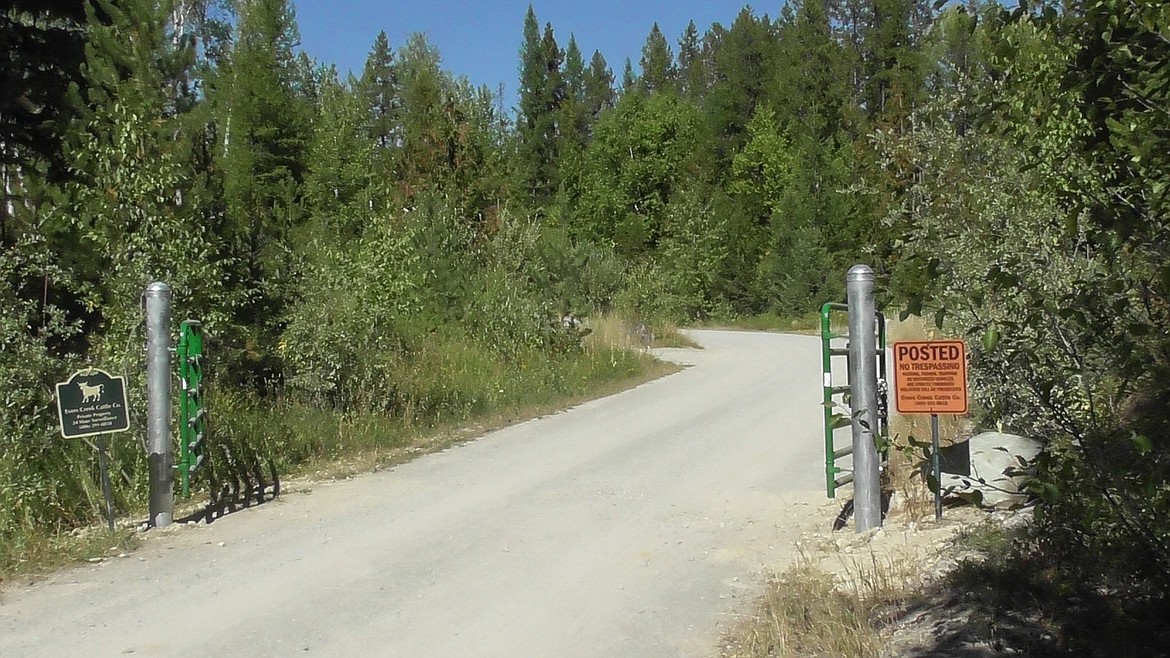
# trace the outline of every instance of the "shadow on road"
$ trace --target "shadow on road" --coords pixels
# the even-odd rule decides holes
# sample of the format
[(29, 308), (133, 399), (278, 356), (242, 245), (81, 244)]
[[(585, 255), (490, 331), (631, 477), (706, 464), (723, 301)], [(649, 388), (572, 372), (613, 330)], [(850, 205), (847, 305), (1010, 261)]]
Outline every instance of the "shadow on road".
[(209, 524), (215, 520), (237, 511), (266, 503), (279, 496), (281, 486), (278, 472), (274, 462), (269, 457), (263, 465), (259, 456), (245, 446), (234, 450), (229, 443), (213, 444), (213, 458), (208, 469), (209, 501), (203, 509), (175, 521), (179, 523), (204, 521)]

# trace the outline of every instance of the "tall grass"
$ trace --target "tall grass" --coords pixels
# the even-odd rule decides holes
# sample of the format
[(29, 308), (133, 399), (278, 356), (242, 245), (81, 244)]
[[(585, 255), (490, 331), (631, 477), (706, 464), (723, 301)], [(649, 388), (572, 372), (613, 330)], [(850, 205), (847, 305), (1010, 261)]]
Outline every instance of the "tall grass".
[(537, 350), (522, 350), (517, 358), (506, 358), (471, 341), (435, 337), (407, 359), (382, 390), (366, 389), (352, 391), (351, 398), (357, 402), (339, 410), (304, 395), (287, 394), (271, 402), (235, 395), (219, 395), (214, 413), (221, 438), (250, 443), (272, 460), (283, 474), (316, 469), (335, 461), (329, 468), (343, 472), (389, 461), (514, 421), (560, 408), (589, 397), (607, 393), (668, 372), (670, 367), (607, 337), (589, 337), (580, 348), (555, 354)]

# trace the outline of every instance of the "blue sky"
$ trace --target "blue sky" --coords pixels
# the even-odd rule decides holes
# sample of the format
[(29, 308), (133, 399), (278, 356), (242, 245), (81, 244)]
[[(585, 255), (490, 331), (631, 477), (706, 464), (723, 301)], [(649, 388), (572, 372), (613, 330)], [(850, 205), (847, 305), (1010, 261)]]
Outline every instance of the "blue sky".
[[(294, 0), (304, 50), (319, 61), (336, 64), (343, 75), (349, 69), (359, 74), (378, 32), (385, 29), (392, 47), (397, 48), (414, 32), (424, 32), (441, 53), (445, 70), (466, 76), (475, 84), (486, 84), (494, 90), (499, 83), (504, 83), (507, 106), (515, 106), (523, 22), (530, 0)], [(641, 48), (654, 22), (658, 23), (674, 49), (689, 20), (694, 20), (701, 34), (715, 21), (729, 27), (745, 2), (741, 0), (539, 0), (531, 3), (541, 24), (551, 22), (559, 44), (564, 47), (573, 32), (587, 62), (595, 49), (603, 53), (619, 81), (626, 56), (630, 58), (637, 72)], [(776, 16), (783, 0), (773, 0), (753, 5), (756, 13)]]

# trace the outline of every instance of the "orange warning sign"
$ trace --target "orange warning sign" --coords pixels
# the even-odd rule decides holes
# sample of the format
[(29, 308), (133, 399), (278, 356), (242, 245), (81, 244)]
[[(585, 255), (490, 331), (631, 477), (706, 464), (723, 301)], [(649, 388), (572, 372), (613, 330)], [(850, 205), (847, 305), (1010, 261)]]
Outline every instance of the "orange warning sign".
[(894, 363), (894, 386), (897, 412), (905, 414), (965, 414), (968, 410), (965, 344), (960, 340), (936, 340), (932, 341), (902, 341), (893, 343)]

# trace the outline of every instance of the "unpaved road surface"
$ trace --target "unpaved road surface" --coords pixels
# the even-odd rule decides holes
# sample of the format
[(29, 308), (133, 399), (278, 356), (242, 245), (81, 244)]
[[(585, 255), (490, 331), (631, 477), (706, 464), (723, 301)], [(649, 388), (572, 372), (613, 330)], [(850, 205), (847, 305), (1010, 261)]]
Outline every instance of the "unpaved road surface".
[(380, 472), (296, 494), (204, 525), (150, 533), (143, 548), (122, 558), (62, 572), (38, 584), (12, 583), (0, 595), (0, 656), (222, 656), (599, 657), (714, 656), (721, 630), (749, 607), (763, 568), (799, 534), (798, 506), (821, 500), (819, 352), (817, 338), (757, 333), (694, 331), (704, 350), (661, 350), (663, 356), (692, 365), (678, 374)]

